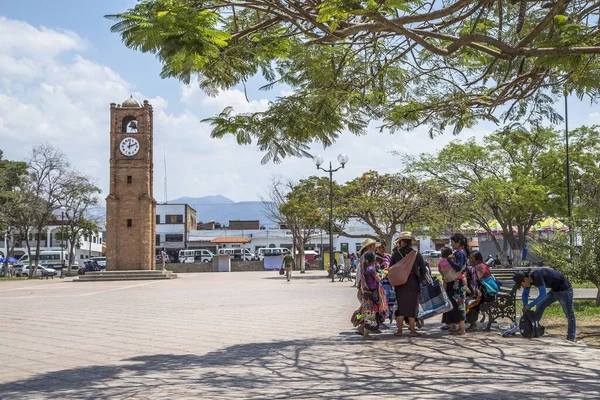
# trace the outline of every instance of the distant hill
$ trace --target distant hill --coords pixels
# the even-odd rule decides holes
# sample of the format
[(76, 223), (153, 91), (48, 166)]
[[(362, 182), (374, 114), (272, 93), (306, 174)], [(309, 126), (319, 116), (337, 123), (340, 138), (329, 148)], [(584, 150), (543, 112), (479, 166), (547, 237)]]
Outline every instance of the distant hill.
[(213, 221), (227, 224), (231, 220), (259, 220), (261, 225), (269, 227), (275, 225), (266, 215), (262, 201), (251, 201), (235, 202), (223, 196), (218, 195), (216, 196), (210, 196), (195, 198), (189, 197), (185, 197), (169, 200), (169, 203), (187, 203), (197, 211), (197, 220), (203, 222)]
[(181, 197), (173, 200), (169, 200), (169, 203), (184, 203), (192, 205), (192, 203), (196, 204), (207, 205), (216, 205), (235, 204), (234, 201), (224, 196), (218, 195), (208, 196), (196, 198), (188, 197)]

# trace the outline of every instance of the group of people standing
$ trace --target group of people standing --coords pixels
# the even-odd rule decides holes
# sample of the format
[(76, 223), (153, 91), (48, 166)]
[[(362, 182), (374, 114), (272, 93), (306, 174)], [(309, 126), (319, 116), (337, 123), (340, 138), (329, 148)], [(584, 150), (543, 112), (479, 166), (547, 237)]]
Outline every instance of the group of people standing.
[[(378, 242), (372, 239), (364, 240), (358, 255), (357, 282), (360, 307), (353, 315), (352, 320), (363, 339), (376, 339), (369, 334), (380, 333), (380, 325), (388, 318), (395, 317), (397, 329), (394, 336), (402, 336), (405, 322), (408, 322), (408, 330), (411, 337), (420, 336), (416, 329), (423, 324), (418, 318), (419, 295), (421, 290), (421, 285), (431, 282), (430, 270), (422, 255), (413, 249), (418, 240), (409, 232), (402, 232), (395, 241), (392, 254), (386, 254), (386, 243), (382, 241)], [(443, 277), (445, 289), (453, 309), (443, 314), (443, 328), (453, 335), (463, 335), (469, 330), (476, 329), (480, 305), (486, 301), (493, 301), (498, 287), (480, 253), (470, 251), (466, 237), (460, 234), (454, 234), (451, 238), (452, 249), (448, 248), (443, 249), (444, 256), (441, 260), (439, 270)], [(392, 287), (387, 277), (389, 268), (407, 257), (413, 257), (414, 261), (408, 278), (404, 284)], [(470, 324), (467, 329), (465, 322)]]

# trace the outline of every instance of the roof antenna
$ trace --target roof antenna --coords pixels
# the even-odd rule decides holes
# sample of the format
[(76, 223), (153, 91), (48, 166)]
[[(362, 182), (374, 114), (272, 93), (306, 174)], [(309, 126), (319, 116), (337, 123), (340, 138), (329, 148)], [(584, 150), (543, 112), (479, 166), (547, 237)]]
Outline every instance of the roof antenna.
[(167, 187), (167, 172), (166, 155), (164, 143), (163, 144), (163, 149), (164, 169), (164, 204), (168, 204)]

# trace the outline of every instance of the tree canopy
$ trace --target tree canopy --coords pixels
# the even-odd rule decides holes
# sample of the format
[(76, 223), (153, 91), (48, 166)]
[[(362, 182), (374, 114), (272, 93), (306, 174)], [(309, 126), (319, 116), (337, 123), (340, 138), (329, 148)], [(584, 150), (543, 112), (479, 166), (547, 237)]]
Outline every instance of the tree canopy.
[(496, 122), (524, 118), (557, 122), (561, 117), (552, 109), (556, 98), (566, 92), (597, 99), (600, 93), (599, 22), (600, 3), (594, 1), (562, 0), (318, 0), (276, 2), (269, 0), (144, 0), (125, 12), (107, 16), (116, 21), (111, 30), (119, 33), (127, 47), (155, 54), (163, 66), (161, 77), (174, 77), (188, 84), (197, 77), (202, 87), (210, 96), (244, 82), (259, 73), (268, 81), (264, 89), (273, 89), (278, 83), (292, 89), (290, 94), (276, 98), (266, 111), (238, 114), (229, 107), (208, 120), (213, 126), (212, 137), (233, 134), (241, 145), (255, 143), (266, 153), (263, 162), (278, 161), (287, 156), (308, 156), (308, 144), (315, 142), (329, 146), (346, 130), (356, 134), (364, 134), (370, 120), (381, 120), (381, 127), (393, 130), (428, 125), (432, 136), (451, 128), (455, 134), (483, 120)]
[[(395, 174), (380, 174), (375, 171), (370, 171), (344, 184), (333, 183), (333, 234), (353, 238), (370, 237), (377, 240), (384, 239), (389, 250), (391, 250), (393, 237), (403, 229), (412, 229), (442, 225), (448, 221), (450, 213), (450, 199), (430, 182), (409, 175)], [(313, 176), (296, 184), (288, 197), (288, 205), (281, 207), (282, 213), (294, 210), (299, 212), (305, 222), (306, 227), (319, 227), (329, 231), (329, 179)], [(352, 220), (358, 220), (373, 229), (374, 234), (354, 233), (348, 228)]]
[[(496, 244), (498, 252), (506, 254), (507, 248), (501, 248), (489, 224), (493, 218), (501, 226), (504, 243), (512, 249), (514, 257), (519, 260), (527, 235), (534, 224), (549, 216), (567, 218), (566, 202), (565, 153), (562, 141), (562, 133), (552, 128), (538, 126), (528, 130), (521, 126), (511, 126), (493, 133), (478, 144), (473, 138), (464, 142), (454, 141), (435, 154), (423, 154), (417, 157), (406, 156), (410, 169), (422, 173), (435, 180), (448, 191), (463, 199), (460, 211), (465, 222), (474, 222), (488, 232)], [(580, 177), (588, 176), (592, 170), (598, 170), (598, 141), (600, 132), (597, 127), (583, 127), (572, 131), (570, 152), (573, 181), (580, 182)], [(578, 182), (575, 187), (582, 188)]]

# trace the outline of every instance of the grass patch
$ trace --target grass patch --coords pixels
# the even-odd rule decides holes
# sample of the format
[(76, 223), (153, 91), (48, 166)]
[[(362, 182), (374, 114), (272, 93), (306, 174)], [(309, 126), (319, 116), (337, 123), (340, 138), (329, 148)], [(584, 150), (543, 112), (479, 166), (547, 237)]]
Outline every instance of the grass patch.
[(0, 277), (0, 281), (13, 281), (29, 279), (26, 277)]
[(590, 282), (584, 282), (582, 283), (572, 283), (573, 288), (589, 288), (593, 289), (597, 287), (592, 283)]
[[(576, 318), (583, 317), (600, 317), (600, 307), (596, 306), (595, 301), (593, 300), (580, 300), (574, 299), (574, 306)], [(544, 310), (544, 317), (564, 317), (564, 313), (561, 306), (559, 302), (556, 302)], [(517, 313), (519, 316), (522, 312), (522, 303), (519, 299), (517, 302)]]
[[(600, 316), (600, 307), (596, 306), (595, 301), (591, 300), (575, 300), (574, 305), (575, 313), (576, 317), (587, 317)], [(560, 304), (556, 302), (546, 309), (543, 316), (554, 317), (564, 316), (564, 313)]]

